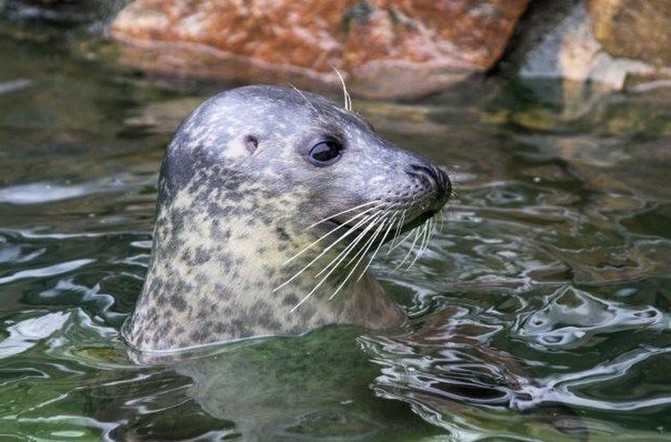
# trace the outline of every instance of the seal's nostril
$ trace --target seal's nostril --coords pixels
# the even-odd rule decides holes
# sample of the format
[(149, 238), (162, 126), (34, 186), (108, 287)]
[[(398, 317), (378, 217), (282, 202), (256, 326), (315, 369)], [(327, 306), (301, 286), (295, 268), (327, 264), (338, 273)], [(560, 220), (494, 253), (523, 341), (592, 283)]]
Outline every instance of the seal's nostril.
[(412, 164), (405, 170), (409, 175), (417, 177), (428, 182), (429, 185), (435, 185), (440, 193), (443, 193), (449, 195), (451, 192), (451, 183), (449, 178), (443, 170), (436, 166), (432, 165)]
[(441, 187), (444, 193), (449, 196), (452, 190), (452, 184), (450, 179), (446, 172), (440, 168), (433, 166), (437, 177), (437, 181)]

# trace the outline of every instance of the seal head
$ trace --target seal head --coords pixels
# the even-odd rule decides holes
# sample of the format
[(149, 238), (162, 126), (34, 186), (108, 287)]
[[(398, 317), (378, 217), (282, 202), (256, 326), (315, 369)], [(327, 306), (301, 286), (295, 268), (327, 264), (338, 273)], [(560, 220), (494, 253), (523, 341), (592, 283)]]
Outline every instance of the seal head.
[(141, 350), (175, 350), (253, 336), (298, 334), (329, 323), (354, 324), (376, 329), (400, 327), (407, 318), (367, 269), (382, 244), (425, 222), (445, 204), (451, 192), (451, 182), (443, 171), (426, 160), (380, 139), (363, 119), (320, 96), (298, 90), (269, 86), (250, 86), (224, 92), (203, 103), (182, 124), (168, 148), (160, 173), (155, 232), (148, 274), (135, 310), (124, 325), (123, 335), (132, 346)]

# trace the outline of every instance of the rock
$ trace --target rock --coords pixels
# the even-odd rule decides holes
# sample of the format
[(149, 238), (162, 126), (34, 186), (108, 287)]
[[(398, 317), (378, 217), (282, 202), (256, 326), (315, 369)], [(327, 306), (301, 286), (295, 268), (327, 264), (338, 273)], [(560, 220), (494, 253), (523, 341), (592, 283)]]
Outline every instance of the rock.
[(658, 67), (665, 66), (671, 66), (671, 35), (668, 31), (671, 27), (671, 1), (630, 0), (590, 0), (589, 5), (591, 22), (595, 37), (603, 46), (606, 52), (613, 56), (640, 60)]
[[(539, 107), (517, 115), (518, 123), (525, 126), (546, 129), (559, 126), (567, 122), (575, 122), (594, 111), (596, 106), (607, 96), (613, 92), (627, 90), (639, 92), (651, 88), (667, 87), (667, 83), (658, 81), (671, 78), (671, 72), (668, 68), (655, 66), (641, 59), (621, 57), (607, 49), (593, 33), (593, 22), (601, 20), (602, 9), (608, 1), (576, 1), (564, 5), (559, 22), (542, 29), (535, 40), (518, 43), (517, 53), (507, 54), (505, 61), (513, 65), (526, 87), (547, 103), (552, 103), (559, 112)], [(532, 7), (524, 19), (531, 23), (522, 23), (520, 27), (542, 27), (546, 11), (540, 11), (536, 15)], [(661, 28), (655, 28), (658, 33)], [(605, 16), (611, 14), (606, 11)]]
[(614, 58), (606, 52), (592, 34), (590, 18), (584, 3), (578, 3), (561, 23), (543, 37), (539, 45), (528, 53), (525, 64), (520, 68), (520, 75), (524, 77), (561, 78), (578, 82), (584, 82), (588, 80), (602, 84), (608, 89), (622, 89), (628, 74), (633, 73), (645, 74), (652, 71), (645, 63), (639, 61)]
[(339, 86), (339, 80), (333, 69), (337, 68), (347, 80), (349, 88), (356, 93), (372, 97), (416, 96), (440, 90), (472, 74), (485, 72), (495, 64), (503, 52), (519, 18), (525, 10), (530, 0), (455, 0), (448, 2), (429, 0), (363, 0), (356, 2), (325, 2), (318, 0), (299, 2), (283, 0), (217, 2), (213, 0), (197, 1), (167, 0), (137, 0), (121, 11), (108, 29), (111, 37), (136, 47), (125, 52), (125, 62), (144, 69), (183, 73), (190, 76), (251, 81), (272, 79), (282, 83), (291, 78), (292, 84), (303, 85), (306, 80)]
[(350, 31), (346, 36), (343, 58), (345, 70), (352, 73), (353, 87), (373, 96), (390, 96), (395, 89), (411, 87), (419, 94), (440, 89), (474, 72), (484, 72), (491, 68), (501, 56), (517, 21), (527, 5), (528, 1), (467, 1), (437, 2), (433, 0), (395, 2), (390, 0), (380, 0), (365, 21), (353, 19)]

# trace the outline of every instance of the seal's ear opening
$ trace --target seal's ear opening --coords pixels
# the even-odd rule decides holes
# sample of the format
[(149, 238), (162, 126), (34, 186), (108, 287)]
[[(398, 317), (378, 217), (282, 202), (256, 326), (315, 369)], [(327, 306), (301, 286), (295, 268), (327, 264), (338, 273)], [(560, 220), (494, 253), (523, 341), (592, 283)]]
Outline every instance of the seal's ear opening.
[(247, 151), (250, 155), (254, 153), (258, 147), (258, 140), (255, 136), (251, 135), (247, 135), (244, 140), (246, 149)]

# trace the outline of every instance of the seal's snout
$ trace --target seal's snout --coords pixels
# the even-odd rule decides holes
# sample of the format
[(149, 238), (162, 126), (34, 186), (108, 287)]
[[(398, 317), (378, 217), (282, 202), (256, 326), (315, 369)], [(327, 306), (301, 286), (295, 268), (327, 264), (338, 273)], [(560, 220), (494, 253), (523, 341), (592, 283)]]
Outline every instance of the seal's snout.
[(433, 165), (417, 164), (412, 164), (405, 170), (409, 175), (421, 181), (427, 188), (434, 189), (439, 198), (446, 201), (450, 196), (452, 188), (451, 182), (447, 174), (443, 170), (438, 167)]

